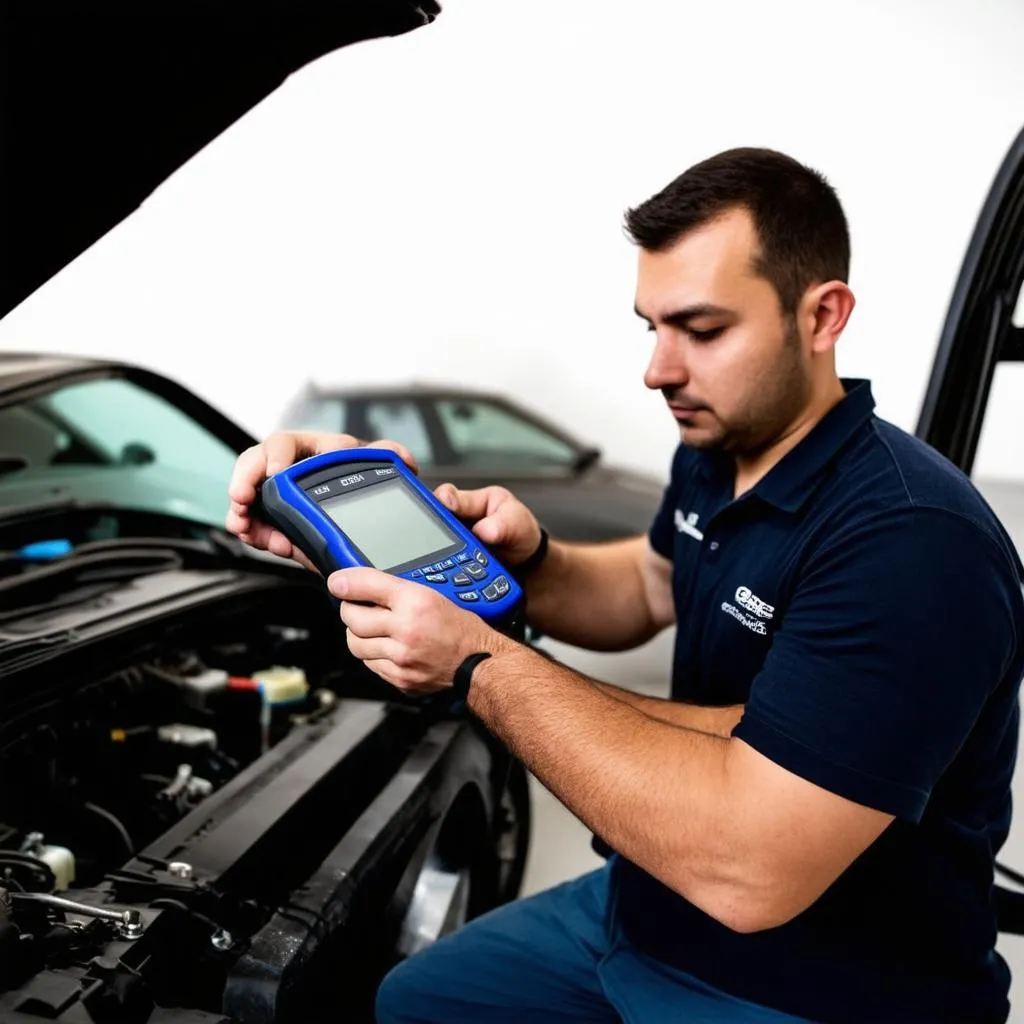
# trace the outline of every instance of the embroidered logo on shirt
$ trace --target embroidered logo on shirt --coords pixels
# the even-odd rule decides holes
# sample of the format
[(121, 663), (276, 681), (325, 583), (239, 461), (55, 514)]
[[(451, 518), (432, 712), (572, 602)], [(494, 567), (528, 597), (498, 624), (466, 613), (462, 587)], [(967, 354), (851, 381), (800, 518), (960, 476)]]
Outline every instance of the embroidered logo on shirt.
[(742, 611), (734, 605), (728, 602), (723, 602), (721, 606), (722, 611), (736, 619), (739, 623), (755, 633), (762, 636), (767, 634), (767, 628), (765, 622), (750, 615)]
[(683, 512), (677, 508), (674, 517), (674, 521), (678, 532), (684, 533), (702, 542), (704, 536), (702, 532), (696, 527), (699, 517), (698, 513), (690, 513), (684, 516)]
[(752, 593), (748, 587), (740, 586), (735, 593), (735, 599), (738, 604), (747, 610), (764, 619), (771, 619), (775, 610), (774, 606), (768, 604)]
[(776, 608), (762, 600), (747, 587), (741, 586), (735, 591), (735, 600), (741, 608), (727, 601), (722, 602), (721, 610), (735, 619), (742, 625), (751, 631), (762, 636), (767, 635), (767, 625), (765, 620), (772, 620)]

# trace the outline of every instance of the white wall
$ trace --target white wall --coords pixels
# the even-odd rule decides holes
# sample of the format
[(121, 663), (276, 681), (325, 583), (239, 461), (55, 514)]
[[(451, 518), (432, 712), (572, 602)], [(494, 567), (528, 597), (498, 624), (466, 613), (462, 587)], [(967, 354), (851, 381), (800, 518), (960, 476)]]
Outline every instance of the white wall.
[[(300, 72), (175, 176), (133, 216), (0, 323), (0, 346), (100, 354), (148, 364), (189, 384), (260, 435), (273, 427), (281, 402), (308, 377), (349, 383), (402, 378), (454, 379), (502, 387), (551, 413), (614, 456), (663, 471), (677, 435), (658, 398), (641, 386), (649, 338), (631, 313), (634, 253), (620, 231), (622, 210), (660, 188), (690, 163), (732, 144), (771, 145), (821, 168), (837, 186), (851, 222), (858, 307), (842, 346), (841, 371), (873, 377), (881, 414), (913, 428), (949, 295), (978, 210), (1001, 158), (1024, 121), (1024, 6), (1012, 0), (742, 0), (708, 3), (656, 0), (449, 0), (436, 25), (399, 39), (374, 41), (330, 56)], [(1019, 402), (1011, 402), (980, 467), (994, 473), (1024, 466)]]

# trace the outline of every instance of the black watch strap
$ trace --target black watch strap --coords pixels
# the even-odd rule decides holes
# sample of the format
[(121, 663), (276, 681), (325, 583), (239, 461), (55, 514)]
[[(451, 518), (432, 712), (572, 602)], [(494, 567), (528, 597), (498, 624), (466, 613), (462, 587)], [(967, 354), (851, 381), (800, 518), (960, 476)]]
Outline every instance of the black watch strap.
[(466, 657), (456, 670), (453, 680), (453, 690), (464, 700), (468, 700), (468, 694), (474, 669), (481, 662), (491, 657), (490, 652), (474, 652)]
[(550, 538), (547, 530), (541, 527), (540, 541), (537, 548), (527, 559), (510, 569), (511, 573), (517, 580), (521, 580), (537, 569), (547, 556)]

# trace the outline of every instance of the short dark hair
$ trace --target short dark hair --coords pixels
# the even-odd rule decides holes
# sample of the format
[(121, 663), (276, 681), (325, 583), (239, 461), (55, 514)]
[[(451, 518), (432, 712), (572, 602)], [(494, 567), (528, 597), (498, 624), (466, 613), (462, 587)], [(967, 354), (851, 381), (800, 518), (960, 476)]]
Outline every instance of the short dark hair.
[(625, 225), (632, 242), (651, 252), (667, 250), (689, 232), (733, 208), (746, 208), (752, 216), (759, 238), (759, 249), (754, 270), (769, 281), (777, 291), (783, 311), (792, 316), (805, 290), (815, 283), (831, 280), (848, 281), (850, 256), (848, 225), (837, 194), (822, 174), (779, 152), (761, 148), (739, 148), (722, 152), (692, 166), (653, 197), (626, 212)]

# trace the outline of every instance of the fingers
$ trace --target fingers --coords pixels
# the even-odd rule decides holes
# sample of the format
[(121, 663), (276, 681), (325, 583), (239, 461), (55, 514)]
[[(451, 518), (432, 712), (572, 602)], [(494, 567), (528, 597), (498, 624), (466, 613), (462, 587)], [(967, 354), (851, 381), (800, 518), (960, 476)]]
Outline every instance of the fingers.
[(251, 520), (247, 513), (247, 506), (242, 506), (232, 500), (225, 518), (225, 529), (229, 532), (244, 538), (251, 528)]
[[(310, 456), (339, 450), (367, 446), (365, 442), (349, 434), (291, 431), (277, 431), (269, 435), (262, 443), (246, 449), (237, 459), (228, 485), (229, 507), (224, 520), (226, 530), (253, 547), (266, 550), (281, 557), (292, 558), (307, 568), (317, 572), (311, 561), (282, 534), (253, 515), (253, 506), (260, 487), (267, 478)], [(373, 446), (396, 452), (416, 474), (420, 470), (410, 451), (402, 444), (387, 440), (372, 442)]]
[(247, 506), (255, 500), (258, 486), (266, 476), (267, 461), (265, 443), (250, 447), (240, 454), (235, 464), (229, 484), (228, 492), (232, 502), (241, 505)]
[(389, 635), (388, 625), (392, 615), (388, 609), (377, 606), (354, 605), (351, 601), (345, 601), (341, 604), (340, 615), (342, 620), (348, 628), (350, 632), (361, 638), (369, 638), (384, 637)]
[(337, 571), (328, 578), (328, 588), (334, 596), (345, 601), (353, 601), (364, 602), (386, 608), (392, 607), (404, 587), (420, 587), (418, 583), (402, 580), (379, 570), (359, 567)]
[(473, 533), (486, 544), (493, 547), (500, 547), (512, 544), (518, 539), (513, 526), (498, 516), (490, 516), (479, 521), (473, 527)]
[(434, 494), (442, 504), (460, 518), (470, 522), (477, 522), (500, 507), (503, 498), (510, 495), (503, 488), (493, 487), (471, 490), (460, 490), (450, 483), (443, 483), (435, 489)]
[(402, 647), (398, 642), (390, 638), (382, 637), (363, 638), (349, 630), (347, 634), (347, 642), (350, 652), (359, 660), (365, 662), (381, 661), (389, 663), (393, 669), (397, 669), (396, 659), (402, 658)]
[(268, 527), (264, 524), (256, 524), (251, 534), (257, 546), (263, 547), (271, 553), (284, 558), (291, 558), (295, 550), (290, 541), (281, 533)]
[(380, 440), (369, 443), (366, 447), (386, 449), (394, 452), (399, 455), (406, 464), (418, 475), (419, 473), (419, 467), (415, 459), (410, 450), (398, 442), (387, 440)]
[[(295, 431), (279, 431), (270, 434), (262, 443), (245, 450), (237, 459), (228, 488), (229, 495), (233, 503), (243, 507), (233, 510), (241, 514), (255, 499), (258, 487), (266, 478), (285, 469), (303, 458), (332, 451), (367, 445), (351, 434), (337, 434)], [(371, 443), (371, 447), (385, 448), (398, 454), (414, 471), (418, 472), (418, 466), (410, 451), (398, 442), (381, 440)]]
[(532, 517), (510, 492), (501, 487), (492, 486), (475, 490), (460, 490), (450, 483), (444, 483), (435, 490), (435, 496), (450, 510), (462, 520), (471, 526), (473, 534), (486, 544), (495, 547), (514, 547), (524, 541), (532, 526)]
[(292, 548), (290, 557), (309, 570), (318, 574), (322, 575), (321, 571), (313, 563), (300, 549), (292, 545)]

